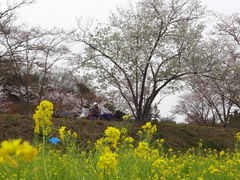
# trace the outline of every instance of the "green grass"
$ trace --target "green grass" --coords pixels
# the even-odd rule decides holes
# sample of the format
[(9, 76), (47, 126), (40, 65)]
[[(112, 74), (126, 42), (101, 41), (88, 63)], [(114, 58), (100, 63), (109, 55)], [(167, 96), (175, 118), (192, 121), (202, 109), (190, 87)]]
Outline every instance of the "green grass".
[[(63, 141), (57, 145), (53, 145), (48, 143), (44, 148), (40, 142), (35, 144), (40, 153), (32, 161), (28, 162), (19, 160), (18, 166), (14, 167), (10, 164), (6, 162), (0, 163), (0, 179), (4, 179), (17, 180), (21, 179), (32, 180), (87, 180), (89, 179), (94, 180), (105, 179), (103, 180), (122, 179), (126, 180), (139, 179), (182, 179), (193, 179), (200, 180), (204, 179), (213, 180), (220, 179), (218, 180), (240, 179), (240, 160), (239, 147), (234, 151), (227, 150), (220, 152), (213, 149), (207, 148), (207, 146), (214, 146), (209, 142), (199, 144), (198, 137), (198, 133), (202, 133), (203, 129), (197, 130), (195, 126), (191, 126), (187, 131), (182, 130), (190, 126), (180, 125), (159, 124), (157, 132), (153, 135), (147, 131), (143, 133), (141, 138), (136, 136), (135, 140), (138, 139), (147, 146), (140, 146), (140, 142), (128, 143), (123, 140), (131, 134), (121, 134), (120, 139), (116, 139), (115, 132), (109, 135), (105, 134), (103, 141), (96, 150), (92, 143), (88, 146), (83, 146), (73, 139), (70, 141)], [(162, 143), (154, 140), (159, 136), (169, 138), (171, 134), (166, 135), (163, 130), (174, 133), (168, 129), (176, 130), (179, 135), (177, 139), (181, 142), (181, 138), (190, 136), (194, 137), (196, 148), (191, 148), (184, 152), (163, 148)], [(103, 126), (104, 122), (84, 121), (79, 124), (86, 126), (93, 123), (98, 127)], [(224, 129), (217, 129), (217, 132), (224, 134), (227, 133)], [(135, 126), (131, 129), (135, 131), (142, 129)], [(216, 130), (210, 127), (208, 132)], [(113, 144), (116, 140), (118, 143), (116, 147)], [(44, 163), (46, 166), (46, 171), (43, 170)], [(188, 143), (193, 143), (189, 140), (184, 141)], [(208, 134), (201, 134), (202, 138)], [(237, 142), (235, 138), (232, 138), (232, 141)], [(164, 143), (169, 143), (166, 138)], [(104, 166), (99, 165), (102, 161)], [(117, 126), (121, 126), (121, 124), (114, 124)], [(45, 154), (42, 153), (45, 148)], [(214, 138), (218, 138), (215, 134)], [(82, 130), (86, 129), (82, 127)]]

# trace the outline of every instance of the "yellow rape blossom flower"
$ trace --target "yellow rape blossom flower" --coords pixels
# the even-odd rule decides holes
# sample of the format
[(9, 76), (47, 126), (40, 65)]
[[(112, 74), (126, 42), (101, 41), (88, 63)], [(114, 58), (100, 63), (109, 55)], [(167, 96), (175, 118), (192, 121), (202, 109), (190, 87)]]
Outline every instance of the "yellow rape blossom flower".
[(131, 137), (126, 137), (124, 140), (124, 142), (131, 143), (135, 140)]
[(218, 154), (221, 156), (222, 156), (226, 153), (223, 151), (222, 151)]
[(64, 141), (69, 141), (73, 139), (71, 138), (76, 138), (77, 137), (77, 133), (75, 132), (72, 133), (71, 130), (66, 131), (66, 126), (61, 126), (58, 131), (59, 131), (60, 139), (62, 139)]
[(73, 132), (72, 135), (73, 137), (77, 137), (77, 133), (75, 132)]
[(146, 142), (139, 142), (138, 147), (134, 149), (134, 152), (136, 156), (142, 159), (149, 160), (153, 160), (159, 157), (159, 153), (157, 149), (150, 149), (152, 148), (148, 146), (150, 145)]
[(38, 152), (36, 148), (32, 147), (27, 141), (24, 141), (23, 143), (19, 145), (18, 149), (16, 151), (17, 156), (21, 156), (24, 160), (29, 161), (30, 161), (36, 156)]
[(172, 152), (174, 150), (171, 148), (167, 150), (169, 151), (167, 152)]
[(119, 131), (120, 130), (114, 127), (108, 127), (104, 132), (104, 134), (108, 137), (112, 137), (118, 139), (120, 138), (121, 132)]
[(208, 169), (211, 174), (215, 174), (216, 172), (216, 174), (220, 172), (219, 169), (216, 168), (211, 165)]
[(239, 140), (240, 142), (240, 132), (237, 132), (235, 136), (238, 142)]
[(0, 158), (0, 164), (4, 162), (4, 159), (1, 155)]
[(70, 137), (71, 135), (71, 130), (68, 130), (67, 133)]
[(35, 125), (34, 132), (39, 134), (41, 133), (45, 133), (43, 134), (48, 135), (50, 131), (51, 133), (52, 127), (51, 129), (52, 124), (51, 119), (52, 119), (53, 111), (53, 104), (51, 102), (47, 101), (42, 101), (39, 106), (37, 106), (35, 113), (33, 116), (34, 122), (35, 120)]
[(146, 124), (142, 126), (142, 129), (150, 129), (152, 126), (151, 122), (147, 122)]
[(27, 141), (23, 141), (23, 143), (21, 139), (18, 139), (14, 140), (4, 141), (1, 143), (0, 152), (0, 163), (7, 162), (5, 163), (10, 163), (11, 165), (15, 167), (18, 166), (18, 163), (16, 159), (17, 158), (22, 159), (20, 160), (30, 161), (36, 156), (38, 152), (37, 149), (30, 145)]
[(152, 134), (157, 131), (157, 126), (155, 125), (154, 124), (150, 130), (149, 130), (151, 134), (152, 132)]
[(107, 173), (105, 174), (109, 175), (112, 173), (110, 172), (117, 173), (117, 163), (118, 163), (117, 159), (118, 155), (117, 154), (110, 151), (110, 148), (106, 148), (105, 150), (99, 158), (99, 160), (97, 164), (97, 167), (102, 170), (101, 173), (101, 177), (103, 173)]
[(62, 126), (59, 130), (59, 134), (61, 139), (64, 140), (65, 136), (65, 132), (66, 126)]
[(100, 140), (99, 138), (95, 144), (96, 151), (97, 150), (98, 150), (102, 148), (103, 147), (104, 139), (105, 138), (101, 138)]
[(148, 132), (152, 134), (157, 131), (157, 126), (156, 125), (152, 125), (152, 123), (151, 122), (147, 122), (146, 124), (142, 126), (142, 129), (146, 132)]
[(164, 166), (168, 164), (167, 163), (165, 159), (161, 158), (162, 159), (158, 159), (153, 162), (152, 165), (153, 168), (156, 169), (162, 168), (162, 170)]
[(128, 130), (126, 128), (122, 128), (121, 131), (122, 134), (127, 134)]
[(104, 133), (106, 137), (105, 136), (104, 141), (108, 142), (112, 144), (112, 147), (116, 148), (117, 143), (120, 138), (121, 133), (119, 129), (112, 127), (108, 127), (104, 132)]
[(132, 114), (129, 114), (125, 115), (122, 117), (124, 121), (126, 121), (130, 119), (133, 115)]
[(16, 152), (16, 151), (20, 144), (22, 140), (20, 139), (14, 139), (16, 140), (4, 141), (1, 143), (1, 151), (2, 149), (1, 154), (5, 155), (4, 154), (12, 153)]

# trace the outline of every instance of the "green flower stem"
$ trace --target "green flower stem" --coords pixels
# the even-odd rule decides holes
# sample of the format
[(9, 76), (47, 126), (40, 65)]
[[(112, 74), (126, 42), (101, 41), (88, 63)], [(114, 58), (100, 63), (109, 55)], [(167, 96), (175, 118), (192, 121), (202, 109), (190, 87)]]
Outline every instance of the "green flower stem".
[(46, 143), (45, 128), (45, 124), (43, 120), (43, 130), (42, 128), (43, 132), (42, 130), (43, 134), (43, 148), (42, 152), (44, 153), (42, 153), (43, 159), (43, 163), (46, 179), (48, 180), (48, 174), (46, 166), (45, 157), (45, 149)]

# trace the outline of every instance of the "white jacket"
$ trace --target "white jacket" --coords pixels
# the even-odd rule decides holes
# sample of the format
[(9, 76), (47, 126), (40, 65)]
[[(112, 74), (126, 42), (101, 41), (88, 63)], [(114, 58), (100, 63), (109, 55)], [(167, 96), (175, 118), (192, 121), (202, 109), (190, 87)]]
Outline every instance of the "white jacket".
[(106, 114), (111, 114), (112, 112), (103, 106), (100, 106), (99, 109), (100, 109), (100, 113), (101, 115)]
[(83, 107), (82, 109), (82, 113), (80, 114), (80, 118), (82, 118), (87, 117), (90, 112), (89, 108), (87, 108)]

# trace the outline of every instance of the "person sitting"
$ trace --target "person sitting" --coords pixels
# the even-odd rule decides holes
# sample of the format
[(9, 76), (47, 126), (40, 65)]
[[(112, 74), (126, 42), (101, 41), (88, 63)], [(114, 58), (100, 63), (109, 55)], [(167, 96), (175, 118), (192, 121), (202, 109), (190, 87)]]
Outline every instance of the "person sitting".
[(102, 105), (104, 106), (100, 106), (100, 112), (101, 118), (108, 120), (112, 120), (113, 116), (111, 111), (106, 107), (108, 105), (106, 104)]
[(100, 110), (96, 101), (95, 103), (94, 101), (93, 106), (91, 109), (91, 112), (89, 114), (88, 119), (93, 119), (91, 120), (96, 119), (100, 118)]
[(122, 121), (123, 119), (122, 118), (125, 114), (126, 116), (126, 114), (119, 110), (117, 110), (114, 114), (114, 116), (113, 116), (116, 121)]
[(81, 114), (80, 113), (80, 118), (87, 118), (90, 112), (90, 111), (89, 107), (85, 105), (86, 106), (83, 106)]

